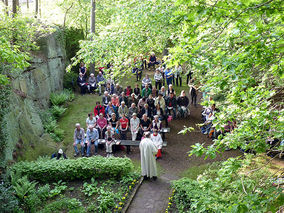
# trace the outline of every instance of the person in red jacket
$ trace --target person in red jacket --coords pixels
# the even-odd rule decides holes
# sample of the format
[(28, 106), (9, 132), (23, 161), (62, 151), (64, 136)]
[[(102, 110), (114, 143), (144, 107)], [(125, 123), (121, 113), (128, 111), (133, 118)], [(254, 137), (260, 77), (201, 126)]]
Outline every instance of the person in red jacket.
[(105, 110), (104, 106), (101, 105), (99, 101), (95, 103), (97, 104), (96, 105), (94, 109), (94, 115), (98, 118), (100, 113), (102, 113), (104, 117), (105, 115)]

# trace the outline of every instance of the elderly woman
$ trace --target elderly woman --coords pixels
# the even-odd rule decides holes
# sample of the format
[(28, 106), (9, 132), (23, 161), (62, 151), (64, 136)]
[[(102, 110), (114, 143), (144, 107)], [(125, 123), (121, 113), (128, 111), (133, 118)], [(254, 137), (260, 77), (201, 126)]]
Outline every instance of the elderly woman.
[(118, 109), (119, 118), (122, 118), (123, 116), (123, 114), (128, 115), (128, 108), (123, 100), (121, 103), (121, 107), (120, 105)]
[(96, 119), (93, 115), (93, 113), (89, 113), (88, 116), (88, 118), (86, 120), (86, 127), (88, 128), (90, 126), (94, 126), (95, 128), (96, 124)]
[(138, 131), (139, 131), (140, 119), (138, 118), (136, 113), (133, 113), (132, 118), (130, 120), (130, 128), (132, 137), (132, 141), (135, 141), (137, 137)]
[(188, 107), (189, 103), (189, 99), (186, 95), (185, 91), (183, 90), (182, 90), (180, 95), (177, 100), (178, 110), (180, 113), (182, 117), (186, 117), (189, 113)]
[(105, 117), (104, 117), (102, 113), (101, 114), (100, 112), (99, 117), (97, 120), (97, 128), (99, 133), (99, 137), (100, 139), (104, 139), (105, 137), (105, 133), (107, 125), (107, 121)]
[(147, 83), (151, 89), (152, 85), (151, 79), (150, 79), (148, 74), (146, 74), (142, 81), (142, 90), (146, 85)]
[(111, 102), (109, 102), (108, 105), (105, 110), (106, 118), (109, 119), (110, 119), (113, 113), (117, 113), (116, 112)]
[(87, 86), (89, 93), (93, 93), (96, 88), (96, 79), (93, 73), (91, 73), (89, 78), (88, 81), (88, 85)]
[(156, 115), (155, 114), (154, 119), (152, 122), (152, 129), (153, 133), (155, 129), (156, 130), (159, 132), (161, 131), (162, 127), (162, 123), (159, 119), (159, 117), (160, 116)]
[(115, 94), (113, 94), (111, 100), (113, 106), (118, 107), (119, 105), (119, 99), (117, 95)]

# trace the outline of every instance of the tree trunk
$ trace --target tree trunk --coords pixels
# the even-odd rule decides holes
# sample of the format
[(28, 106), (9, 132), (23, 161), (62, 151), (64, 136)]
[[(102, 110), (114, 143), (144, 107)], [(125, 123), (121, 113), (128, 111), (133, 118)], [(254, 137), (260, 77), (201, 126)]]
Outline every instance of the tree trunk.
[[(90, 33), (94, 35), (91, 36), (95, 36), (95, 14), (96, 4), (95, 0), (91, 0), (91, 17), (90, 22), (91, 20), (90, 27)], [(95, 61), (94, 59), (93, 63), (90, 64), (90, 73), (95, 73)]]
[(16, 14), (17, 14), (19, 2), (19, 0), (12, 0), (12, 12), (14, 17), (15, 15)]
[(38, 0), (38, 3), (39, 7), (38, 5), (39, 11), (38, 9), (39, 13), (39, 17), (41, 17), (41, 4), (42, 4), (41, 0)]
[(27, 4), (25, 5), (27, 5), (27, 9), (29, 9), (29, 0), (27, 0)]
[(35, 17), (36, 19), (38, 15), (39, 3), (38, 1), (40, 0), (35, 0)]

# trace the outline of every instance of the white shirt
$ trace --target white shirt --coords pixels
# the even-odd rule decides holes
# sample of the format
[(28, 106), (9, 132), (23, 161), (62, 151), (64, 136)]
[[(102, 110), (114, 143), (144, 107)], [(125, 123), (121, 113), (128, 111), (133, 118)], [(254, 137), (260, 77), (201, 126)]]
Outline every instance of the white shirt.
[(156, 147), (158, 148), (156, 149), (162, 149), (163, 141), (161, 135), (158, 133), (155, 137), (154, 134), (151, 134), (151, 139)]
[(130, 119), (130, 123), (131, 131), (134, 132), (138, 132), (138, 129), (140, 122), (139, 118), (136, 117), (136, 119), (132, 118)]
[(91, 126), (89, 125), (95, 126), (96, 122), (96, 118), (94, 116), (92, 120), (89, 119), (89, 116), (86, 120), (86, 122), (87, 126)]

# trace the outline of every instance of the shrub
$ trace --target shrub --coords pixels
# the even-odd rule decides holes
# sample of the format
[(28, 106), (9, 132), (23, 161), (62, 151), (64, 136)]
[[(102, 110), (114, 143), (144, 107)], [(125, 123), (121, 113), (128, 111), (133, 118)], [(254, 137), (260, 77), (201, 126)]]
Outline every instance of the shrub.
[(75, 213), (85, 212), (84, 207), (83, 209), (82, 203), (78, 200), (74, 198), (73, 199), (67, 198), (63, 198), (65, 199), (58, 200), (47, 205), (39, 212), (43, 213), (47, 213), (62, 212), (77, 212)]
[(57, 119), (61, 117), (64, 113), (66, 110), (66, 108), (60, 106), (54, 105), (50, 110), (53, 116)]
[(67, 89), (73, 90), (74, 91), (76, 87), (76, 83), (78, 75), (78, 74), (73, 72), (69, 72), (64, 74), (63, 83), (63, 87)]
[(0, 212), (16, 212), (16, 209), (18, 209), (18, 201), (16, 197), (14, 196), (14, 192), (15, 192), (11, 186), (5, 186), (4, 184), (0, 184)]
[(14, 164), (11, 168), (12, 172), (18, 172), (22, 175), (26, 175), (33, 180), (37, 180), (42, 182), (47, 181), (69, 180), (80, 179), (96, 178), (113, 177), (119, 177), (128, 174), (133, 168), (132, 161), (128, 158), (106, 158), (99, 156), (88, 158), (71, 159), (61, 160), (48, 160), (44, 161), (40, 160), (32, 162), (21, 162)]
[(67, 89), (66, 89), (61, 92), (51, 93), (50, 98), (50, 100), (52, 104), (57, 106), (62, 105), (68, 101), (72, 101), (74, 99), (74, 95), (73, 92)]

